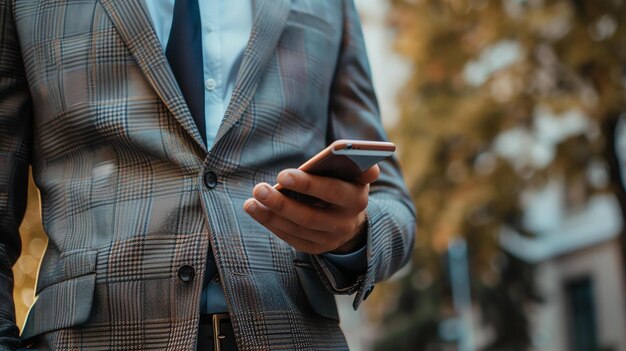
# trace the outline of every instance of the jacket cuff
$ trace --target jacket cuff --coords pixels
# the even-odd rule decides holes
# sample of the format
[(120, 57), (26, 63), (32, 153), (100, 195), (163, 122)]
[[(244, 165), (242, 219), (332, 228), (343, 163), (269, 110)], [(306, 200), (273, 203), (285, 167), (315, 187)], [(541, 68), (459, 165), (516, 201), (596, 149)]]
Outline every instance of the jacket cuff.
[(358, 280), (359, 276), (364, 275), (367, 269), (367, 246), (363, 245), (354, 252), (348, 253), (327, 253), (318, 255), (321, 260), (320, 264), (323, 268), (328, 270), (333, 278), (332, 283), (335, 290), (340, 290), (350, 287)]
[[(367, 289), (373, 289), (373, 283), (365, 285), (365, 281), (374, 282), (373, 265), (371, 261), (373, 249), (372, 245), (373, 239), (373, 224), (375, 219), (381, 216), (379, 207), (370, 199), (367, 209), (366, 224), (366, 245), (352, 255), (359, 255), (365, 262), (359, 271), (362, 273), (351, 279), (352, 284), (340, 284), (347, 282), (333, 273), (333, 263), (332, 256), (345, 256), (334, 254), (311, 255), (311, 260), (326, 288), (334, 294), (347, 295), (351, 295), (357, 292), (357, 298), (361, 301), (364, 299), (358, 294), (364, 295)], [(353, 304), (355, 311), (359, 304)]]

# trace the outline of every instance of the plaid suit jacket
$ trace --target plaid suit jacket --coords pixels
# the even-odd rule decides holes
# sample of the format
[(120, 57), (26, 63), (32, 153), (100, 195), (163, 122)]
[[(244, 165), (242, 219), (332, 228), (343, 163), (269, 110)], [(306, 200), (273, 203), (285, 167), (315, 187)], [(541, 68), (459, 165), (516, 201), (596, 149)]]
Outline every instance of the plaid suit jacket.
[[(394, 158), (381, 164), (382, 177), (372, 185), (368, 213), (368, 271), (349, 288), (339, 289), (319, 257), (296, 254), (293, 249), (247, 216), (241, 207), (258, 181), (273, 182), (280, 169), (297, 166), (337, 138), (384, 140), (357, 13), (351, 0), (254, 0), (254, 25), (230, 103), (212, 149), (205, 148), (152, 27), (143, 0), (0, 0), (0, 348), (17, 349), (28, 341), (43, 349), (155, 349), (194, 350), (196, 339), (202, 283), (209, 242), (216, 259), (240, 350), (290, 349), (294, 350), (345, 349), (333, 295), (355, 293), (354, 308), (364, 300), (376, 282), (388, 277), (407, 261), (412, 247), (415, 223), (414, 209)], [(36, 291), (37, 297), (20, 336), (14, 321), (11, 267), (21, 252), (18, 228), (24, 212), (29, 164), (41, 194), (42, 218), (49, 241), (40, 269)], [(197, 277), (188, 283), (180, 280), (177, 272), (181, 266), (192, 266)], [(202, 180), (205, 172), (215, 172), (218, 186), (207, 189)]]

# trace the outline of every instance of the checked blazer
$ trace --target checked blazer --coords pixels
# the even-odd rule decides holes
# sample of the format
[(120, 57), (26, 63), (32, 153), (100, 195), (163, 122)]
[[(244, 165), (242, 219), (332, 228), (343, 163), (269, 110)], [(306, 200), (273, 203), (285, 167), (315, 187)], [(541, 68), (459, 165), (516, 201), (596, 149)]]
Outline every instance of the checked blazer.
[[(350, 287), (340, 289), (320, 257), (298, 253), (244, 213), (242, 206), (256, 182), (273, 182), (281, 169), (296, 167), (337, 138), (385, 140), (372, 85), (360, 25), (353, 0), (254, 0), (254, 24), (231, 100), (212, 148), (205, 148), (152, 27), (144, 2), (140, 0), (0, 0), (0, 349), (15, 350), (29, 345), (36, 349), (82, 350), (194, 349), (199, 319), (199, 304), (208, 249), (213, 250), (240, 350), (335, 350), (347, 348), (339, 323), (333, 294), (355, 294), (354, 307), (358, 307), (378, 281), (386, 279), (409, 259), (415, 230), (414, 209), (394, 158), (381, 163), (381, 178), (372, 185), (368, 207), (367, 272)], [(40, 192), (43, 225), (49, 239), (38, 277), (35, 302), (20, 335), (14, 321), (11, 267), (20, 253), (19, 225), (24, 212), (29, 164)], [(180, 279), (178, 272), (184, 266), (188, 278), (190, 266), (194, 279)], [(208, 187), (202, 180), (207, 173), (217, 180)]]

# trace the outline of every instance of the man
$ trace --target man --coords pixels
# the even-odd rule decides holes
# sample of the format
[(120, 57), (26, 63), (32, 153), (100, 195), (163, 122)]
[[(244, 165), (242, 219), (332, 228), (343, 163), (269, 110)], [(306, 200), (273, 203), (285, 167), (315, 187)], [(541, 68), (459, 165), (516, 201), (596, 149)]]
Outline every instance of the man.
[[(346, 349), (332, 294), (355, 294), (354, 309), (368, 296), (374, 285), (400, 268), (410, 256), (415, 226), (414, 210), (394, 159), (390, 159), (364, 173), (355, 183), (308, 175), (293, 169), (331, 142), (341, 138), (384, 140), (358, 18), (352, 0), (252, 0), (242, 1), (146, 0), (94, 0), (72, 1), (0, 0), (0, 348), (12, 350), (27, 346), (39, 349), (215, 349), (266, 350)], [(41, 266), (36, 290), (37, 296), (20, 337), (14, 318), (11, 266), (21, 251), (18, 227), (23, 215), (29, 163), (41, 195), (42, 219), (49, 241)], [(328, 201), (328, 208), (308, 206), (280, 194), (269, 186), (277, 181), (289, 188)]]

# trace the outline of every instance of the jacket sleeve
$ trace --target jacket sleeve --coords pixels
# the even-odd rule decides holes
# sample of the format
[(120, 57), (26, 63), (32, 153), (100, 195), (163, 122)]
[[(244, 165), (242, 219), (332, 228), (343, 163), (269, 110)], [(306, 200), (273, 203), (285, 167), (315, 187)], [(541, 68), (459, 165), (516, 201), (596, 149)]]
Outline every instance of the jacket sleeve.
[[(382, 176), (371, 185), (367, 213), (368, 217), (367, 228), (367, 269), (365, 274), (359, 277), (351, 286), (342, 288), (337, 285), (330, 270), (325, 263), (321, 256), (314, 255), (312, 260), (327, 288), (337, 294), (357, 294), (352, 305), (356, 309), (372, 290), (375, 283), (387, 279), (404, 265), (410, 258), (414, 241), (416, 220), (414, 206), (403, 180), (396, 158), (391, 158), (379, 164)], [(329, 111), (328, 136), (327, 143), (343, 138), (369, 140), (388, 140), (381, 123), (378, 106), (374, 90), (359, 18), (353, 0), (342, 0), (344, 21), (342, 41), (330, 97)]]
[(21, 250), (19, 226), (24, 214), (26, 202), (29, 156), (31, 141), (31, 101), (25, 76), (12, 10), (11, 0), (0, 0), (0, 350), (13, 350), (21, 347), (18, 328), (15, 322), (15, 311), (13, 297), (13, 282), (12, 265), (16, 262)]

